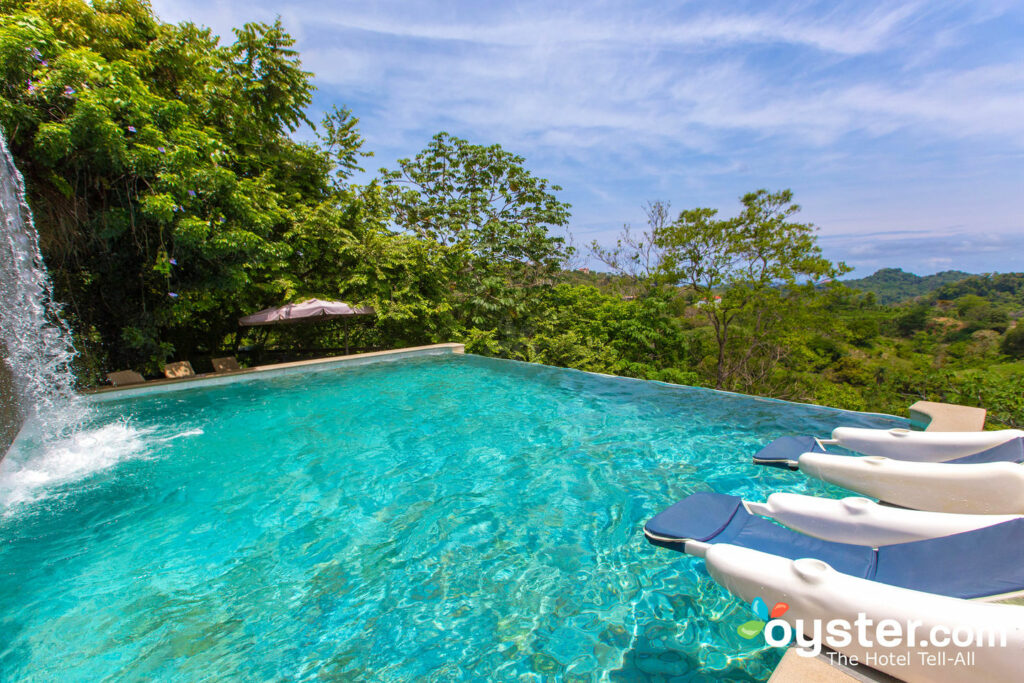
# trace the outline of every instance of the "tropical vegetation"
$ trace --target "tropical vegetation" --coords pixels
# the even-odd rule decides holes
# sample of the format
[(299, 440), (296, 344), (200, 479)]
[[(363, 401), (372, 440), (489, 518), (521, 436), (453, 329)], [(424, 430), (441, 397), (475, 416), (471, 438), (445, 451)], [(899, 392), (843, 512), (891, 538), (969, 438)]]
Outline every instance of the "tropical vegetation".
[[(155, 375), (166, 361), (189, 358), (200, 369), (211, 357), (247, 348), (335, 348), (340, 330), (331, 324), (255, 333), (237, 328), (237, 317), (268, 306), (315, 297), (372, 305), (377, 316), (352, 330), (358, 347), (372, 348), (461, 340), (475, 353), (865, 410), (904, 413), (908, 403), (923, 398), (986, 406), (995, 425), (1024, 426), (1024, 328), (1015, 322), (1024, 310), (1024, 275), (945, 273), (925, 279), (893, 270), (844, 285), (845, 265), (825, 259), (790, 190), (756, 190), (742, 196), (732, 217), (698, 206), (675, 214), (664, 201), (647, 203), (648, 225), (638, 232), (628, 227), (614, 246), (575, 247), (568, 237), (572, 214), (557, 185), (530, 172), (526, 159), (495, 144), (478, 144), (440, 131), (421, 151), (357, 185), (352, 174), (370, 158), (354, 113), (341, 106), (311, 121), (313, 82), (281, 23), (244, 25), (225, 41), (199, 25), (163, 23), (142, 0), (0, 0), (0, 124), (27, 183), (45, 258), (80, 350), (80, 380), (86, 385), (99, 382), (108, 370), (130, 367)], [(580, 269), (585, 258), (604, 272)]]

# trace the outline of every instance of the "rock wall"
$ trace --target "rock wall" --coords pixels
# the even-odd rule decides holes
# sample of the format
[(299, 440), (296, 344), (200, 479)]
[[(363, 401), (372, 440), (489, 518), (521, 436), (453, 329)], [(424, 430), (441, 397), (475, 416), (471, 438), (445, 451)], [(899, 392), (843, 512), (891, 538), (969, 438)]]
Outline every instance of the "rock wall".
[(23, 418), (17, 406), (13, 375), (7, 363), (0, 358), (0, 460), (2, 460), (21, 427), (23, 422)]

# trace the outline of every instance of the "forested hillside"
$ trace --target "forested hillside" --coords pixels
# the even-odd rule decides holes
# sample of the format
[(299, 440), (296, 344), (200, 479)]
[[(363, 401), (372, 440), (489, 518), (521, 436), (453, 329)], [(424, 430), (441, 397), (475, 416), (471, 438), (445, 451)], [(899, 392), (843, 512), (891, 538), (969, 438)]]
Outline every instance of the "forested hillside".
[(930, 294), (943, 285), (970, 277), (969, 273), (956, 270), (945, 271), (921, 277), (898, 268), (884, 268), (867, 277), (856, 279), (846, 279), (844, 284), (855, 289), (873, 293), (882, 304), (892, 304), (901, 302), (914, 297)]
[[(238, 331), (236, 318), (264, 307), (315, 297), (372, 305), (378, 315), (353, 330), (357, 347), (376, 348), (462, 340), (470, 352), (864, 410), (905, 414), (908, 403), (924, 398), (986, 406), (995, 425), (1024, 426), (1023, 274), (969, 276), (954, 271), (924, 278), (889, 270), (849, 284), (835, 280), (849, 270), (821, 254), (814, 226), (802, 222), (792, 192), (758, 190), (742, 195), (730, 216), (700, 206), (673, 213), (660, 201), (648, 204), (648, 226), (624, 232), (618, 243), (575, 249), (563, 238), (572, 218), (557, 184), (533, 174), (526, 159), (487, 141), (468, 141), (443, 132), (365, 185), (351, 182), (351, 172), (368, 159), (356, 116), (340, 104), (317, 122), (309, 119), (313, 84), (282, 25), (247, 24), (222, 40), (198, 25), (162, 23), (138, 0), (41, 2), (5, 1), (0, 22), (0, 124), (27, 182), (47, 264), (76, 335), (82, 384), (101, 382), (104, 372), (129, 367), (154, 375), (166, 361), (188, 358), (201, 370), (211, 357), (246, 348), (337, 347), (340, 333), (332, 324), (258, 332)], [(580, 272), (577, 258), (585, 253), (607, 273)], [(315, 129), (316, 142), (297, 142), (293, 133), (305, 124)]]

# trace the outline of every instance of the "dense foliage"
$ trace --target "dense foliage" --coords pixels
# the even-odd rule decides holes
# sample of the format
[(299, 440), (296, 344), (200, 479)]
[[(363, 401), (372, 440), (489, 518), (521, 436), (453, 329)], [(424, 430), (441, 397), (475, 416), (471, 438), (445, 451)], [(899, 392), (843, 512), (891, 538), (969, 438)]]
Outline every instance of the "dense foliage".
[(849, 279), (844, 282), (847, 286), (860, 290), (874, 293), (879, 302), (886, 304), (895, 304), (913, 297), (928, 295), (943, 285), (969, 277), (968, 273), (956, 270), (944, 271), (930, 275), (922, 276), (906, 272), (898, 268), (884, 268), (865, 278)]
[(397, 170), (381, 169), (384, 191), (395, 227), (443, 250), (444, 261), (433, 265), (434, 270), (446, 273), (453, 295), (449, 302), (458, 320), (474, 328), (488, 329), (506, 339), (514, 336), (531, 312), (530, 307), (537, 287), (550, 283), (568, 253), (562, 238), (550, 235), (550, 229), (567, 224), (570, 206), (558, 200), (553, 193), (561, 189), (525, 170), (524, 159), (495, 145), (485, 147), (440, 132), (415, 159), (399, 159)]
[[(251, 332), (237, 330), (236, 317), (269, 306), (313, 296), (375, 306), (378, 315), (352, 329), (357, 347), (373, 348), (458, 340), (474, 352), (608, 373), (720, 388), (863, 410), (903, 413), (911, 401), (924, 398), (987, 406), (996, 425), (1024, 425), (1024, 327), (1015, 323), (1024, 308), (1024, 274), (973, 276), (951, 272), (923, 279), (894, 269), (852, 284), (874, 292), (859, 292), (833, 280), (846, 268), (822, 258), (812, 225), (798, 222), (791, 192), (761, 190), (742, 196), (736, 216), (724, 218), (704, 207), (673, 213), (665, 202), (648, 203), (649, 229), (625, 232), (614, 248), (591, 245), (590, 255), (612, 272), (595, 274), (568, 266), (575, 252), (559, 235), (571, 218), (557, 186), (527, 170), (526, 160), (496, 145), (480, 145), (440, 132), (420, 152), (359, 187), (349, 179), (366, 155), (355, 115), (339, 107), (315, 124), (307, 119), (313, 85), (281, 24), (246, 24), (225, 42), (194, 24), (162, 24), (141, 0), (0, 0), (0, 124), (28, 184), (46, 259), (82, 350), (81, 379), (87, 385), (113, 369), (131, 367), (154, 375), (167, 360), (188, 358), (200, 369), (213, 356), (240, 348), (337, 347), (340, 328), (327, 324)], [(313, 143), (295, 141), (299, 128), (314, 131)]]
[(654, 232), (654, 245), (660, 251), (658, 276), (670, 285), (683, 286), (699, 298), (698, 307), (713, 329), (717, 350), (715, 362), (715, 387), (722, 388), (733, 378), (741, 374), (748, 383), (753, 379), (748, 361), (761, 350), (761, 345), (803, 306), (803, 300), (812, 294), (815, 280), (835, 277), (848, 270), (844, 265), (835, 265), (822, 257), (813, 226), (789, 220), (801, 209), (793, 201), (789, 190), (773, 193), (762, 190), (741, 197), (743, 210), (736, 218), (718, 219), (717, 210), (704, 208), (683, 211), (678, 219)]
[(241, 312), (307, 287), (304, 270), (316, 271), (311, 255), (297, 248), (304, 240), (317, 241), (326, 221), (339, 230), (353, 225), (359, 212), (343, 187), (331, 182), (331, 168), (358, 152), (359, 138), (338, 135), (332, 150), (296, 143), (287, 135), (303, 122), (313, 89), (281, 25), (250, 24), (236, 31), (234, 43), (223, 47), (209, 31), (189, 24), (171, 25), (156, 22), (146, 4), (132, 0), (88, 3), (72, 2), (8, 3), (0, 29), (0, 72), (4, 78), (0, 121), (27, 182), (45, 254), (58, 291), (82, 337), (101, 343), (113, 362), (153, 367), (172, 355), (213, 348), (234, 328), (233, 319)]

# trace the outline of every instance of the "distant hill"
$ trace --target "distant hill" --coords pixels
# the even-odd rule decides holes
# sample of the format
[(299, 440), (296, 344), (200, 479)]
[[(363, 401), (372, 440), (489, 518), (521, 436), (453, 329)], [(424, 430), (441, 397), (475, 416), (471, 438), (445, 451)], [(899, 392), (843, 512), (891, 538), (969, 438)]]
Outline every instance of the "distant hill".
[(847, 286), (864, 291), (874, 292), (880, 303), (887, 304), (897, 303), (911, 298), (928, 294), (947, 284), (964, 280), (972, 275), (958, 270), (943, 271), (932, 275), (922, 276), (906, 272), (898, 268), (884, 268), (867, 277), (843, 281)]
[(1001, 273), (977, 275), (945, 284), (935, 290), (934, 295), (937, 299), (954, 300), (970, 295), (976, 296), (997, 304), (1004, 303), (1018, 306), (1024, 304), (1024, 273)]

